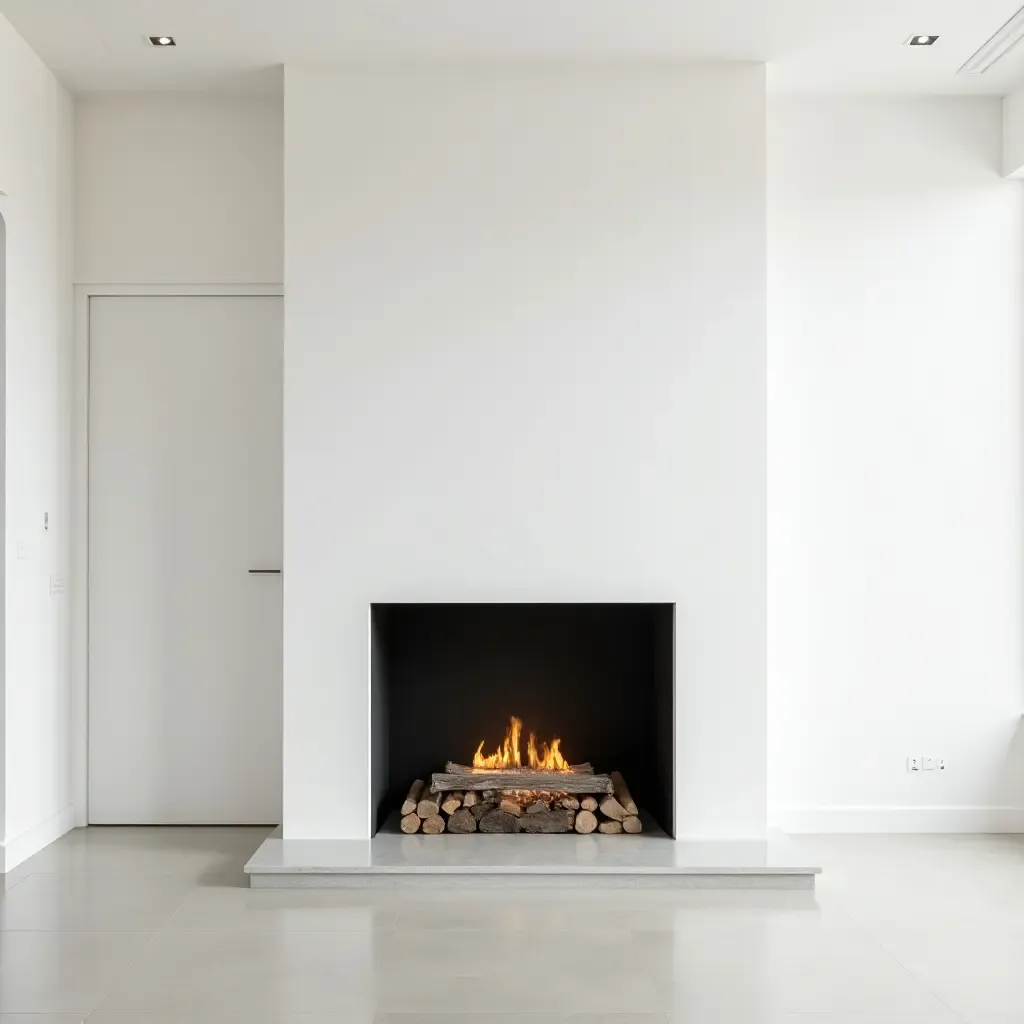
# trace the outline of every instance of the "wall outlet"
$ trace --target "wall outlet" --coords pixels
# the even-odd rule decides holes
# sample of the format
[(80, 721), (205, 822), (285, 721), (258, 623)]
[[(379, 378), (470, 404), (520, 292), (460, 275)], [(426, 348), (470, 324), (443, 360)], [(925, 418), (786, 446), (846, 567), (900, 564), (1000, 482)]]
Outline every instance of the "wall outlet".
[(936, 760), (934, 757), (926, 756), (922, 758), (922, 769), (925, 771), (931, 771), (936, 769)]
[(907, 759), (907, 770), (911, 772), (921, 771), (921, 758), (917, 756), (909, 756)]

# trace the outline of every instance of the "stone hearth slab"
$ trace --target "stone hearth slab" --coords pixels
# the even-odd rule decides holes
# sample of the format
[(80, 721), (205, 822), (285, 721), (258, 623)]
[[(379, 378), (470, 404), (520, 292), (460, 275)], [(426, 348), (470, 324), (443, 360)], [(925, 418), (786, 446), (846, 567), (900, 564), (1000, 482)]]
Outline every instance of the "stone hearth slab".
[(313, 888), (410, 885), (424, 887), (509, 885), (574, 887), (648, 887), (813, 889), (815, 875), (821, 871), (784, 833), (774, 831), (764, 840), (734, 841), (674, 841), (647, 820), (642, 836), (571, 835), (403, 835), (398, 829), (394, 818), (370, 840), (319, 840), (283, 839), (279, 828), (265, 841), (245, 866), (252, 888)]

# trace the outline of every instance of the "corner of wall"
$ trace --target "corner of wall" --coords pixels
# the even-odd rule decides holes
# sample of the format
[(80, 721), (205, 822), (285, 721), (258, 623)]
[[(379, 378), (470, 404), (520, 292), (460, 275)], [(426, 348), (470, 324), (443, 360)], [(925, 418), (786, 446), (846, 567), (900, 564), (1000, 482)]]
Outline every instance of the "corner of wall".
[(69, 804), (59, 812), (19, 835), (0, 843), (0, 874), (9, 872), (74, 828), (74, 807)]
[(6, 769), (0, 818), (1, 866), (6, 871), (71, 828), (68, 632), (67, 608), (61, 599), (42, 600), (52, 576), (66, 577), (69, 533), (70, 451), (69, 389), (72, 342), (71, 240), (72, 236), (73, 113), (71, 96), (8, 22), (0, 16), (0, 93), (11, 100), (0, 105), (0, 135), (5, 141), (3, 214), (7, 222), (9, 254), (5, 284), (7, 320), (19, 327), (5, 340), (2, 412), (5, 428), (3, 474), (5, 550), (16, 540), (24, 545), (23, 557), (3, 565), (4, 606), (1, 755)]
[(1005, 96), (1002, 101), (1002, 173), (1004, 177), (1024, 178), (1024, 89)]

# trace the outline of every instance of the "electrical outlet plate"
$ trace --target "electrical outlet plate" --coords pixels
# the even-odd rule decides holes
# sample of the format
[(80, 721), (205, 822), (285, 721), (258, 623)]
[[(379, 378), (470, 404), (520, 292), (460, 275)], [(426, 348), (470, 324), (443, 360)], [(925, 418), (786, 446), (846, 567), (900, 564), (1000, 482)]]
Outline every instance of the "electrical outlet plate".
[(931, 771), (936, 769), (936, 758), (929, 756), (922, 757), (922, 769), (925, 771)]
[(917, 756), (909, 756), (907, 759), (907, 770), (911, 772), (921, 771), (921, 758)]
[(943, 757), (935, 758), (936, 769), (942, 771), (946, 770), (946, 759)]

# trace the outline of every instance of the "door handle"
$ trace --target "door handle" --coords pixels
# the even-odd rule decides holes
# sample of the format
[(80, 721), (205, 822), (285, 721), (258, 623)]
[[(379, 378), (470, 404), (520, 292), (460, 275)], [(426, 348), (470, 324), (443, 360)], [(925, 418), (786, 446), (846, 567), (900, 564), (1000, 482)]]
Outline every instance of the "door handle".
[(249, 574), (258, 575), (262, 575), (281, 574), (283, 570), (274, 568), (250, 568), (248, 571)]

